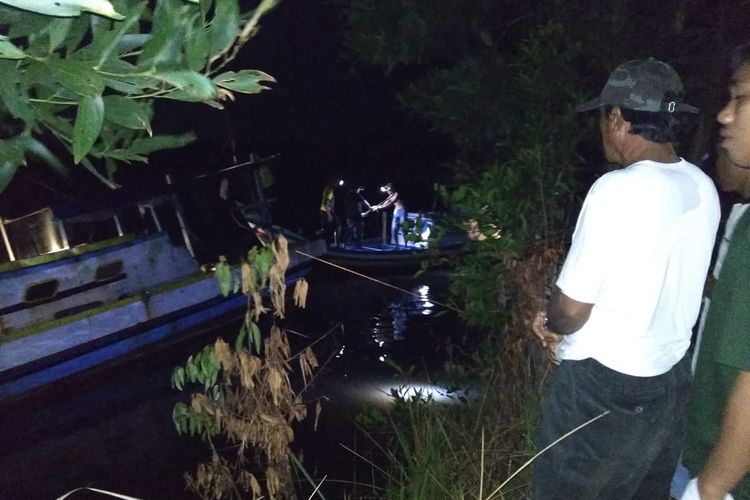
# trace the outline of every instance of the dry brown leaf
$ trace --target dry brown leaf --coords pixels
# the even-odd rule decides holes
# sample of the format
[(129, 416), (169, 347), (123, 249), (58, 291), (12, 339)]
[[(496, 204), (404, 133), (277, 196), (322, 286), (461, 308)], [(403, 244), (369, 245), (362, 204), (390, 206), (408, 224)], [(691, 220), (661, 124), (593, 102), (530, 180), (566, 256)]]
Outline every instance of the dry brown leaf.
[(245, 351), (239, 353), (240, 365), (240, 379), (242, 386), (248, 389), (252, 389), (256, 386), (254, 380), (263, 363), (261, 359)]
[(312, 378), (312, 373), (313, 369), (318, 367), (318, 361), (315, 355), (310, 346), (309, 346), (300, 354), (299, 359), (300, 369), (303, 379), (303, 383), (306, 387), (308, 378)]
[(284, 318), (285, 302), (285, 294), (286, 288), (285, 275), (289, 264), (288, 241), (283, 235), (279, 235), (274, 242), (271, 248), (275, 259), (275, 263), (271, 268), (269, 272), (269, 286), (271, 299), (274, 309), (275, 316)]
[(303, 278), (299, 278), (295, 283), (293, 295), (293, 299), (296, 306), (302, 308), (306, 308), (306, 301), (309, 285), (307, 281)]
[(266, 356), (270, 361), (285, 362), (290, 356), (291, 351), (286, 334), (274, 324), (271, 328), (270, 334), (266, 342)]
[(271, 301), (273, 305), (274, 314), (280, 318), (284, 318), (285, 306), (285, 295), (286, 291), (285, 274), (278, 266), (273, 266), (269, 272), (269, 284)]
[(315, 431), (317, 431), (317, 428), (319, 420), (322, 410), (322, 405), (320, 400), (319, 399), (316, 403), (315, 413), (314, 430)]
[(266, 471), (266, 485), (271, 499), (277, 498), (276, 496), (281, 490), (281, 482), (278, 474), (275, 468), (269, 467)]
[(233, 371), (235, 362), (235, 356), (231, 351), (229, 345), (221, 338), (218, 337), (214, 345), (214, 353), (217, 359), (220, 363), (225, 372), (230, 373)]
[(281, 425), (284, 423), (283, 420), (276, 416), (267, 414), (268, 413), (261, 413), (260, 418), (265, 422), (273, 427)]
[(304, 353), (311, 368), (314, 369), (320, 366), (316, 356), (314, 352), (310, 346), (309, 346), (305, 349)]
[(276, 261), (276, 264), (280, 267), (281, 271), (285, 273), (287, 269), (289, 264), (288, 241), (281, 233), (276, 239), (272, 248), (273, 253)]
[(253, 495), (253, 500), (260, 497), (262, 493), (261, 487), (258, 481), (253, 474), (250, 474), (250, 478), (249, 478), (251, 490)]
[(251, 265), (247, 262), (243, 262), (241, 266), (242, 290), (243, 294), (249, 294), (255, 290), (256, 286), (256, 280), (255, 273)]
[(278, 406), (280, 401), (283, 396), (283, 391), (282, 387), (284, 378), (276, 367), (270, 368), (267, 378), (268, 386), (270, 391), (275, 405)]
[(203, 394), (197, 393), (193, 393), (191, 400), (191, 406), (193, 410), (197, 413), (204, 413), (212, 414), (211, 408), (211, 404), (207, 397)]

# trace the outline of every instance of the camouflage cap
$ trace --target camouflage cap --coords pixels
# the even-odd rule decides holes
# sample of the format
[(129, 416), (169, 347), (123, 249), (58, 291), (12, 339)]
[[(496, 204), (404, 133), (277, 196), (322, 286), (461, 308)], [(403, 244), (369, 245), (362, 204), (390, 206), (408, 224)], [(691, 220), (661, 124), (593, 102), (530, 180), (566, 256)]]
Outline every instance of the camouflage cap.
[(596, 98), (577, 107), (578, 112), (588, 111), (608, 105), (639, 111), (658, 112), (662, 111), (696, 113), (700, 110), (696, 107), (683, 103), (684, 89), (680, 77), (670, 65), (652, 58), (628, 61), (618, 66), (611, 74), (600, 95)]

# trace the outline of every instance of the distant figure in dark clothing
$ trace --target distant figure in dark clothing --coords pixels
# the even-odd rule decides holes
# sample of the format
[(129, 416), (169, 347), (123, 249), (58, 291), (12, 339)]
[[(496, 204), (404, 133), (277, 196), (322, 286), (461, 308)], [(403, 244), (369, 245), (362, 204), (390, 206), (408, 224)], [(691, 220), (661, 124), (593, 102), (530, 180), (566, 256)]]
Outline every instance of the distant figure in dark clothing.
[(361, 193), (365, 188), (358, 186), (349, 190), (345, 197), (344, 205), (345, 225), (342, 232), (342, 241), (344, 245), (353, 245), (357, 247), (361, 246), (363, 238), (364, 222), (363, 217), (371, 208), (369, 202), (363, 197)]

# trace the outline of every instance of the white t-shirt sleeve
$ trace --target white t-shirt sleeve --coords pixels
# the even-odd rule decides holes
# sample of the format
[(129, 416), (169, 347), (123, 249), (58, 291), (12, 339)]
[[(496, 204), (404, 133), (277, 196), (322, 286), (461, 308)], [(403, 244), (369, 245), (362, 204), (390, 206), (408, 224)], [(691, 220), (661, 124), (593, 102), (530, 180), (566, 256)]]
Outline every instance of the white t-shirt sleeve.
[(621, 247), (618, 241), (624, 231), (622, 215), (623, 211), (621, 190), (617, 188), (617, 183), (612, 182), (614, 172), (603, 176), (593, 185), (586, 198), (582, 207), (573, 236), (570, 249), (556, 283), (565, 295), (577, 301), (591, 304), (596, 303), (601, 288), (606, 279), (607, 271), (616, 261), (615, 257)]

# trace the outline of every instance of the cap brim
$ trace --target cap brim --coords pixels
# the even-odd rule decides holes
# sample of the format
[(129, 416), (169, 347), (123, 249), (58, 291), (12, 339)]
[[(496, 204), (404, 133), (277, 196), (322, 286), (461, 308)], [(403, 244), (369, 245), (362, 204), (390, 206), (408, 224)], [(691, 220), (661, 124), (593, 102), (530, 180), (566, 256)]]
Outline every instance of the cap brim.
[(700, 112), (699, 108), (693, 106), (688, 104), (682, 103), (680, 103), (677, 108), (678, 111), (689, 113), (698, 113)]
[(585, 112), (593, 110), (599, 108), (603, 105), (601, 101), (601, 97), (597, 95), (597, 97), (585, 103), (579, 105), (574, 109), (578, 112)]

